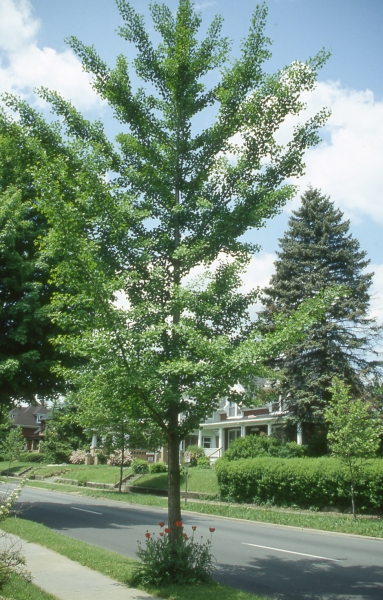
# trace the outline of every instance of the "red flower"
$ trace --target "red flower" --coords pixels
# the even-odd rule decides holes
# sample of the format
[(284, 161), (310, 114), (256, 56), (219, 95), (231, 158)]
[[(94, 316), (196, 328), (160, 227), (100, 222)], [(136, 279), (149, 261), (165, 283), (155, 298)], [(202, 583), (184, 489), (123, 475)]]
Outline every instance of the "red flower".
[(164, 535), (164, 532), (159, 532), (159, 535), (162, 536)]
[(192, 526), (192, 530), (195, 531), (197, 527), (196, 526)]
[(188, 540), (188, 537), (186, 533), (183, 533), (183, 538), (186, 540), (184, 541)]
[(161, 528), (164, 527), (165, 523), (166, 522), (159, 522), (158, 524)]
[(175, 523), (176, 527), (182, 527), (182, 521), (176, 521)]
[(170, 528), (165, 528), (164, 532), (165, 530), (165, 533), (169, 534), (170, 532)]
[(212, 534), (215, 530), (215, 528), (211, 527), (209, 527), (209, 530)]
[(152, 535), (148, 532), (147, 533), (146, 531), (145, 536), (148, 540), (151, 536)]

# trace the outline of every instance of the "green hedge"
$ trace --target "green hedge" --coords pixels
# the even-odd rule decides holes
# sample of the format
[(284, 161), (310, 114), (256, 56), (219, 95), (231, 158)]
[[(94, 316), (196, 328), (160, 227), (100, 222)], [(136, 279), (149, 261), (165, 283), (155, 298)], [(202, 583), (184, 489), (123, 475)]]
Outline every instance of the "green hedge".
[(43, 462), (43, 458), (44, 458), (42, 454), (34, 452), (29, 452), (23, 451), (25, 452), (21, 452), (19, 456), (19, 460), (22, 462), (33, 462), (31, 463)]
[(306, 447), (295, 442), (291, 442), (283, 443), (281, 439), (273, 436), (259, 435), (249, 435), (244, 437), (239, 438), (231, 444), (229, 449), (225, 453), (225, 460), (237, 460), (243, 458), (255, 458), (261, 456), (269, 456), (283, 458), (302, 458), (306, 452)]
[[(294, 506), (302, 508), (320, 509), (331, 507), (343, 510), (350, 508), (350, 490), (349, 473), (346, 467), (336, 459), (325, 457), (319, 458), (287, 459), (260, 457), (255, 459), (242, 459), (235, 461), (228, 461), (223, 458), (216, 462), (215, 468), (221, 495), (225, 499), (241, 502), (248, 502), (281, 506)], [(383, 510), (383, 459), (372, 459), (365, 464), (356, 483), (356, 499), (358, 511)]]
[(146, 460), (138, 459), (134, 459), (131, 465), (133, 473), (138, 474), (144, 474), (149, 473), (149, 466)]

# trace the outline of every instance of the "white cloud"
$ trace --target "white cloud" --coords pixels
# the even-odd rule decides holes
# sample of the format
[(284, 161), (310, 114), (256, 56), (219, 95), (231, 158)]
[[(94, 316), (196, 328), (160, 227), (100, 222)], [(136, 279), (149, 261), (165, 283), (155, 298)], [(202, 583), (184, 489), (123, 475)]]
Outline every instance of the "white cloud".
[(247, 292), (257, 287), (264, 288), (269, 284), (270, 277), (275, 272), (274, 263), (276, 259), (276, 254), (263, 252), (254, 256), (253, 256), (247, 269), (245, 274), (242, 276), (243, 282), (242, 291)]
[[(365, 215), (379, 223), (383, 223), (383, 203), (381, 199), (383, 184), (382, 158), (383, 154), (383, 102), (376, 100), (371, 90), (359, 91), (342, 88), (339, 82), (320, 82), (315, 91), (304, 97), (308, 104), (308, 108), (304, 116), (311, 116), (323, 107), (328, 107), (332, 113), (322, 133), (325, 141), (315, 148), (309, 149), (305, 157), (306, 175), (297, 182), (302, 192), (310, 184), (321, 189), (323, 193), (330, 195), (332, 200), (349, 217), (361, 220)], [(280, 135), (284, 142), (293, 122), (291, 118), (282, 129)], [(289, 205), (289, 210), (298, 204), (298, 199), (293, 205)], [(299, 120), (303, 122), (303, 114)]]
[(371, 288), (371, 315), (376, 318), (379, 323), (383, 325), (383, 264), (370, 264), (368, 267), (368, 272), (374, 271), (373, 282)]
[(41, 106), (42, 102), (33, 93), (33, 88), (44, 86), (57, 91), (67, 99), (71, 100), (79, 109), (86, 110), (102, 105), (100, 100), (90, 85), (90, 77), (82, 71), (82, 65), (70, 49), (60, 53), (50, 47), (39, 48), (37, 38), (40, 22), (32, 15), (32, 6), (30, 0), (0, 0), (0, 93), (9, 92), (31, 99)]
[(210, 7), (215, 6), (219, 3), (215, 1), (207, 1), (209, 2), (197, 3), (195, 5), (196, 10), (203, 10)]

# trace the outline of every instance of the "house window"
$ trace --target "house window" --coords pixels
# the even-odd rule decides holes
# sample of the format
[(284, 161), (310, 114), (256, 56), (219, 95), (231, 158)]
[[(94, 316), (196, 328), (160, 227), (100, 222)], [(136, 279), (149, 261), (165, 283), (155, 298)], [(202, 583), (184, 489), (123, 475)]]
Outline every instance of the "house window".
[(210, 448), (211, 446), (211, 438), (209, 437), (204, 437), (202, 438), (203, 448)]
[(236, 441), (237, 439), (241, 437), (241, 429), (239, 428), (237, 429), (232, 429), (228, 430), (228, 446), (230, 446), (232, 442)]
[(229, 401), (229, 407), (228, 416), (231, 417), (235, 417), (241, 415), (242, 413), (241, 409), (238, 406), (234, 401)]

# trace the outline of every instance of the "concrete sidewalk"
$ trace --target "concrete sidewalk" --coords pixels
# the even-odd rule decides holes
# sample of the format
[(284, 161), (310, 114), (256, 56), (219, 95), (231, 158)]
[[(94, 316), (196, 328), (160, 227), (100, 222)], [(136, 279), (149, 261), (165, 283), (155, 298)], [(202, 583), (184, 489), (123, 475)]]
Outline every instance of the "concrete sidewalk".
[[(33, 577), (33, 583), (60, 600), (144, 600), (154, 598), (145, 592), (126, 586), (63, 556), (40, 545), (27, 542), (15, 536), (8, 535), (7, 548), (11, 542), (17, 544), (26, 560), (26, 567)], [(6, 538), (2, 538), (2, 547)]]

